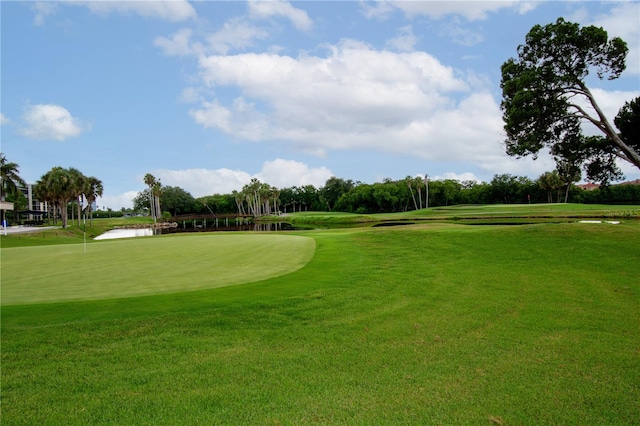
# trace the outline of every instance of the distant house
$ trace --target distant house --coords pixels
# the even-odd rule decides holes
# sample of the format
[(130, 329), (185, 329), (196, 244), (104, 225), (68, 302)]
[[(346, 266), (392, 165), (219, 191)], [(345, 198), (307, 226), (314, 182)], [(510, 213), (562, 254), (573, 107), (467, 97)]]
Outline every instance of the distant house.
[(601, 186), (598, 184), (596, 184), (588, 182), (589, 183), (575, 185), (578, 187), (584, 190), (593, 190), (598, 188)]
[[(589, 182), (588, 183), (575, 185), (575, 186), (584, 190), (593, 190), (599, 188), (600, 186), (601, 185)], [(636, 179), (636, 180), (624, 182), (615, 185), (640, 185), (640, 179)]]

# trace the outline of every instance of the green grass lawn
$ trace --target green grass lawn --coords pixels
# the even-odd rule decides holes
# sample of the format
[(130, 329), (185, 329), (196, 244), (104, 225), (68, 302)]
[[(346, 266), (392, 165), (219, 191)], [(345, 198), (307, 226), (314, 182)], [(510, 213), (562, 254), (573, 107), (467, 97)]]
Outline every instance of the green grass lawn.
[[(640, 228), (636, 220), (618, 225), (569, 223), (522, 226), (470, 226), (439, 224), (402, 227), (296, 232), (316, 242), (312, 260), (289, 273), (232, 286), (149, 296), (41, 304), (2, 306), (2, 425), (171, 424), (636, 424), (640, 416)], [(167, 275), (166, 262), (180, 270), (176, 257), (160, 257), (156, 263), (149, 254), (149, 264), (134, 280), (148, 280), (148, 275), (165, 291), (180, 275)], [(122, 274), (115, 264), (95, 276), (84, 297), (91, 299), (111, 274)], [(187, 281), (209, 277), (209, 262), (192, 260)], [(148, 252), (173, 240), (178, 244), (201, 236), (149, 238)], [(222, 252), (246, 235), (237, 234), (208, 248)], [(2, 249), (2, 296), (5, 303), (5, 270), (13, 255)], [(60, 257), (61, 246), (50, 246), (39, 253), (40, 259)], [(83, 258), (80, 244), (72, 256), (80, 267)], [(64, 268), (70, 281), (74, 278), (74, 267)], [(92, 243), (87, 251), (99, 250), (104, 243)]]
[(7, 248), (2, 251), (2, 305), (24, 304), (70, 300), (102, 299), (199, 290), (246, 283), (285, 274), (301, 267), (310, 260), (314, 253), (315, 243), (312, 238), (289, 235), (263, 234), (241, 234), (218, 233), (214, 234), (182, 235), (106, 241), (86, 245), (38, 246)]

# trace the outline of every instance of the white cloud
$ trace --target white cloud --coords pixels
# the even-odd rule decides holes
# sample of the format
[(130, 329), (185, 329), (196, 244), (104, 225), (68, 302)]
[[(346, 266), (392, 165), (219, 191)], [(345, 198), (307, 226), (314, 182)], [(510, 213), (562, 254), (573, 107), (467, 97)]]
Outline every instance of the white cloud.
[(281, 16), (290, 20), (297, 29), (307, 31), (311, 29), (314, 24), (305, 11), (294, 7), (287, 1), (275, 0), (269, 0), (265, 1), (259, 0), (251, 0), (249, 3), (249, 12), (251, 17), (261, 19), (267, 19), (274, 16)]
[(174, 186), (182, 188), (196, 198), (207, 195), (220, 194), (226, 194), (230, 193), (234, 190), (241, 190), (242, 186), (250, 182), (251, 176), (248, 172), (223, 168), (218, 170), (202, 169), (170, 170), (166, 169), (154, 170), (153, 175), (157, 177), (164, 186)]
[(97, 197), (96, 204), (99, 210), (103, 210), (107, 208), (110, 208), (115, 211), (119, 211), (122, 207), (127, 208), (133, 208), (133, 202), (134, 198), (138, 195), (138, 191), (129, 191), (122, 194), (112, 196), (107, 194), (101, 197)]
[(310, 168), (307, 164), (292, 160), (276, 159), (272, 161), (267, 161), (263, 164), (262, 171), (256, 176), (261, 182), (265, 182), (278, 188), (286, 188), (294, 186), (299, 186), (312, 185), (318, 188), (323, 187), (327, 180), (333, 176), (332, 172), (328, 169), (324, 167), (314, 168)]
[(214, 170), (206, 169), (169, 170), (165, 169), (156, 170), (152, 173), (166, 186), (176, 186), (182, 188), (196, 197), (217, 194), (228, 194), (235, 190), (240, 191), (244, 185), (248, 184), (252, 178), (257, 178), (262, 182), (280, 188), (310, 184), (320, 188), (333, 173), (325, 167), (311, 168), (307, 164), (291, 160), (277, 159), (264, 162), (260, 172), (253, 174), (245, 171), (223, 168)]
[(404, 51), (406, 52), (414, 50), (414, 47), (418, 41), (418, 38), (413, 34), (412, 25), (408, 25), (403, 27), (399, 28), (397, 37), (387, 40), (386, 44), (390, 47), (399, 51)]
[(249, 48), (253, 46), (255, 41), (269, 38), (269, 33), (264, 29), (256, 26), (247, 21), (242, 18), (232, 18), (223, 24), (221, 28), (214, 32), (204, 37), (205, 43), (193, 40), (193, 30), (189, 28), (185, 28), (178, 31), (169, 37), (159, 36), (154, 39), (154, 45), (162, 49), (165, 54), (171, 56), (182, 56), (191, 55), (198, 56), (212, 53), (225, 55), (234, 50), (241, 50)]
[(482, 32), (470, 29), (468, 25), (464, 25), (456, 16), (453, 19), (441, 25), (439, 31), (440, 35), (452, 39), (453, 42), (463, 46), (470, 47), (481, 43), (484, 39)]
[(101, 1), (85, 1), (69, 2), (77, 5), (86, 7), (93, 13), (107, 15), (111, 13), (117, 13), (125, 15), (136, 14), (146, 18), (153, 18), (173, 22), (177, 22), (196, 18), (196, 11), (187, 0), (142, 0), (132, 1), (110, 0), (103, 0)]
[(8, 119), (3, 113), (0, 113), (0, 125), (5, 125), (10, 123), (9, 117)]
[(173, 56), (181, 56), (201, 53), (204, 49), (201, 43), (191, 43), (191, 39), (193, 31), (190, 29), (186, 28), (178, 31), (170, 38), (159, 36), (154, 39), (154, 44), (162, 49), (166, 55)]
[(62, 141), (68, 138), (79, 136), (84, 130), (89, 130), (89, 126), (82, 124), (79, 119), (73, 117), (67, 109), (59, 105), (51, 104), (30, 105), (22, 117), (24, 125), (19, 132), (26, 137), (33, 139), (41, 139)]
[(519, 11), (518, 9), (519, 14), (523, 15), (536, 9), (542, 2), (536, 1), (520, 1), (519, 3), (518, 1)]
[(451, 172), (447, 172), (430, 178), (430, 179), (435, 180), (455, 180), (461, 182), (470, 181), (481, 182), (481, 180), (476, 177), (473, 173), (469, 172), (459, 173)]
[[(202, 57), (200, 63), (204, 83), (210, 87), (232, 86), (239, 89), (243, 95), (226, 104), (221, 98), (203, 102), (190, 112), (196, 121), (206, 127), (216, 128), (239, 138), (257, 141), (282, 140), (290, 142), (300, 150), (321, 155), (331, 150), (371, 149), (437, 160), (452, 158), (483, 158), (497, 155), (502, 123), (498, 104), (482, 87), (479, 79), (474, 75), (465, 80), (455, 71), (424, 52), (400, 53), (373, 50), (361, 44), (347, 41), (333, 48), (327, 58), (304, 56), (298, 58), (265, 54)], [(470, 82), (476, 86), (471, 94)], [(263, 110), (255, 105), (267, 105)]]
[(52, 2), (46, 1), (39, 1), (32, 4), (31, 8), (35, 13), (33, 24), (37, 26), (43, 26), (45, 17), (54, 13), (56, 8), (56, 4)]
[(521, 14), (532, 10), (531, 2), (527, 2), (525, 7), (520, 1), (412, 1), (401, 0), (388, 2), (395, 7), (403, 11), (407, 16), (412, 17), (418, 15), (422, 15), (434, 18), (441, 18), (450, 15), (456, 15), (461, 16), (470, 21), (477, 20), (483, 20), (487, 18), (488, 14), (506, 8), (517, 8)]
[(206, 37), (208, 45), (212, 52), (222, 54), (226, 54), (233, 49), (243, 49), (252, 46), (255, 39), (266, 39), (269, 35), (267, 31), (261, 28), (254, 26), (240, 18), (234, 18), (225, 23), (219, 31)]
[(395, 9), (390, 2), (385, 0), (372, 2), (370, 1), (360, 1), (360, 6), (363, 14), (368, 20), (373, 18), (377, 19), (382, 20), (386, 19)]
[(630, 2), (615, 3), (608, 14), (604, 14), (597, 17), (589, 24), (604, 28), (610, 37), (620, 37), (628, 44), (629, 52), (627, 58), (627, 71), (636, 74), (640, 74), (640, 30), (638, 17), (640, 16), (640, 3), (636, 1)]

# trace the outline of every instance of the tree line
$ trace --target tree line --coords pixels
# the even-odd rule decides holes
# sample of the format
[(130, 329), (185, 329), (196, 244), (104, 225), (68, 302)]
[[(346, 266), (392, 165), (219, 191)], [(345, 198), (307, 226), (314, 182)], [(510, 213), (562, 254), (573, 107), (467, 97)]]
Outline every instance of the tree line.
[[(565, 182), (556, 171), (544, 173), (537, 179), (507, 174), (496, 174), (490, 182), (460, 181), (451, 179), (437, 180), (426, 180), (422, 177), (409, 177), (399, 180), (386, 179), (381, 182), (370, 184), (333, 177), (327, 180), (323, 187), (317, 188), (313, 185), (295, 186), (280, 189), (254, 179), (240, 190), (227, 194), (216, 194), (195, 198), (188, 192), (180, 187), (166, 186), (161, 187), (160, 202), (167, 217), (194, 213), (203, 214), (247, 214), (255, 217), (305, 211), (326, 211), (360, 213), (364, 214), (401, 212), (433, 207), (467, 204), (513, 204), (563, 202), (604, 203), (640, 203), (640, 185), (613, 185), (590, 191), (579, 188), (572, 182)], [(134, 212), (147, 212), (150, 208), (149, 187), (134, 198)]]

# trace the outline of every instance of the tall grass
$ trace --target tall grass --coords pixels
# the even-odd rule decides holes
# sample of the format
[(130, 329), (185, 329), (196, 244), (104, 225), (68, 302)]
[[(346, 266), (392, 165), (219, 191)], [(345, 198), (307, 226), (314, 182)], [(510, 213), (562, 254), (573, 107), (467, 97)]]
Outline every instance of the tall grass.
[(640, 259), (637, 251), (640, 229), (635, 223), (620, 225), (552, 224), (517, 227), (468, 227), (447, 225), (305, 232), (316, 240), (315, 257), (304, 267), (290, 274), (244, 285), (186, 293), (97, 301), (2, 307), (2, 424), (552, 424), (634, 424), (640, 414), (639, 307)]

